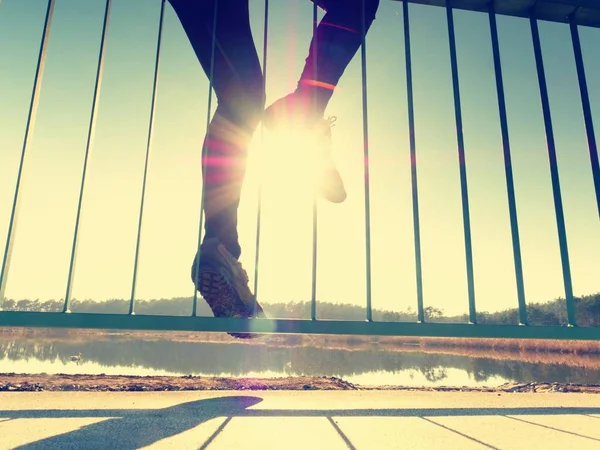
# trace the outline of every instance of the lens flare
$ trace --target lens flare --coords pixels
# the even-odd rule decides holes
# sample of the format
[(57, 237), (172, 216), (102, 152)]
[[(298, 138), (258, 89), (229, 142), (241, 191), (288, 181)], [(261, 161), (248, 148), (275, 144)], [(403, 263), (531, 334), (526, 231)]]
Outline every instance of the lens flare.
[(306, 128), (294, 126), (285, 126), (266, 134), (260, 150), (259, 163), (261, 180), (266, 188), (278, 190), (282, 196), (291, 197), (313, 197), (325, 163), (318, 139), (314, 132)]

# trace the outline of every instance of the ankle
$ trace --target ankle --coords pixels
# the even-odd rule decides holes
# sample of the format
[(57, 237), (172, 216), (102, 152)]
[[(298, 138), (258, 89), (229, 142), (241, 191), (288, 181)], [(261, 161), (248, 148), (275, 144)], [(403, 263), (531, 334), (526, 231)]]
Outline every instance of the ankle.
[(323, 118), (324, 112), (324, 108), (319, 107), (318, 95), (314, 88), (299, 87), (292, 95), (291, 106), (295, 116), (304, 122), (312, 123)]

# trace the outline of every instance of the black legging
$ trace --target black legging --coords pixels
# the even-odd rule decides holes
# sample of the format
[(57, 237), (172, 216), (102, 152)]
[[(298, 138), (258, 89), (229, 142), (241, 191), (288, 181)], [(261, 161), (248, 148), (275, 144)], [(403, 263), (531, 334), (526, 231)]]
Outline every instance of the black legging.
[[(264, 109), (263, 75), (250, 28), (248, 0), (169, 0), (178, 17), (207, 76), (211, 75), (211, 63), (214, 37), (214, 63), (212, 69), (212, 83), (218, 102), (218, 106), (207, 131), (204, 143), (207, 157), (202, 161), (205, 193), (205, 238), (219, 237), (233, 255), (239, 257), (241, 250), (238, 242), (237, 227), (237, 212), (246, 165), (247, 147)], [(336, 86), (345, 69), (362, 43), (362, 30), (367, 31), (374, 19), (380, 0), (318, 0), (318, 5), (327, 11), (317, 30), (317, 54), (312, 53), (312, 45), (298, 87)], [(334, 89), (320, 89), (324, 107)], [(363, 16), (363, 1), (365, 22), (363, 27), (361, 20)], [(313, 71), (315, 61), (317, 65), (316, 78)]]

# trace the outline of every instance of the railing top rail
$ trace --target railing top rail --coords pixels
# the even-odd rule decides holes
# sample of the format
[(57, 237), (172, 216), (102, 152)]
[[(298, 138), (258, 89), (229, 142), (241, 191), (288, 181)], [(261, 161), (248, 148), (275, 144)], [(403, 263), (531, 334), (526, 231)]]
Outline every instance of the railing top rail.
[(520, 17), (528, 17), (532, 16), (538, 19), (547, 21), (567, 23), (572, 15), (575, 24), (600, 28), (600, 0), (594, 0), (405, 0), (411, 3), (443, 7), (450, 1), (453, 8), (465, 10), (487, 12), (492, 1), (494, 5), (494, 9), (497, 14)]

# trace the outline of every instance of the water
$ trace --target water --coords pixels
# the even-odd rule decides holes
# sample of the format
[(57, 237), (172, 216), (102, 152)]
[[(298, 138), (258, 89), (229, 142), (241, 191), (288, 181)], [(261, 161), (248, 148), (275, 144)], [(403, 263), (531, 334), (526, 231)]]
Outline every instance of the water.
[[(497, 386), (506, 382), (549, 382), (595, 384), (600, 380), (600, 359), (581, 358), (589, 364), (532, 363), (520, 361), (518, 353), (509, 359), (426, 353), (405, 348), (401, 351), (385, 351), (374, 347), (362, 350), (326, 349), (311, 347), (285, 347), (261, 344), (172, 342), (167, 340), (151, 341), (127, 338), (75, 341), (66, 339), (22, 338), (0, 338), (0, 373), (21, 373), (135, 375), (146, 376), (150, 375), (244, 377), (268, 378), (290, 376), (335, 376), (353, 383), (370, 385), (435, 386)], [(70, 355), (82, 354), (81, 361), (73, 362)]]

